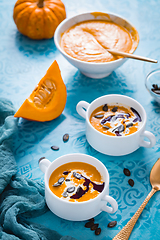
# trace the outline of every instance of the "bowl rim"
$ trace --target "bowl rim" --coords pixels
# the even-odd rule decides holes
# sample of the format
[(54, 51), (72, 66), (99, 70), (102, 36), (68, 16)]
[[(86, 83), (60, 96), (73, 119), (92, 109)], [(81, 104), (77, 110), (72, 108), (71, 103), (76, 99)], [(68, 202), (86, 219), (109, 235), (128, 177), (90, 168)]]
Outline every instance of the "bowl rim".
[[(58, 38), (59, 32), (62, 26), (68, 22), (74, 19), (76, 19), (76, 17), (85, 15), (90, 14), (92, 15), (97, 13), (107, 15), (111, 15), (119, 18), (127, 23), (135, 30), (137, 38), (137, 43), (134, 49), (131, 53), (134, 53), (136, 50), (139, 44), (139, 34), (137, 30), (134, 26), (133, 24), (132, 24), (127, 20), (123, 17), (117, 14), (110, 12), (104, 12), (98, 11), (100, 12), (92, 11), (88, 11), (86, 12), (80, 13), (68, 18), (64, 19), (58, 26), (55, 31), (54, 36), (54, 42), (57, 48), (65, 57), (70, 59), (78, 63), (80, 63), (90, 65), (99, 65), (97, 66), (108, 64), (106, 65), (110, 65), (114, 63), (126, 61), (127, 58), (123, 57), (122, 58), (107, 62), (90, 62), (84, 61), (74, 58), (65, 52), (61, 47), (59, 41), (58, 43)], [(84, 21), (79, 21), (81, 22), (76, 22), (79, 23)], [(76, 23), (72, 25), (72, 26), (76, 24)]]

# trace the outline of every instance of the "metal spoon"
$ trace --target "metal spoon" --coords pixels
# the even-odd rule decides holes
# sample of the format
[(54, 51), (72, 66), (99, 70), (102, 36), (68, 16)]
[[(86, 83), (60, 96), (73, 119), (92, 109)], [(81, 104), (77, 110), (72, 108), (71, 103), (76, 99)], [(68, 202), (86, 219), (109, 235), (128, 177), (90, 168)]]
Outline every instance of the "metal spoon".
[(154, 165), (151, 170), (150, 175), (150, 182), (152, 186), (152, 189), (146, 198), (137, 211), (130, 220), (122, 229), (112, 240), (125, 240), (129, 239), (129, 237), (132, 231), (134, 226), (143, 210), (154, 193), (160, 190), (160, 158), (159, 158)]

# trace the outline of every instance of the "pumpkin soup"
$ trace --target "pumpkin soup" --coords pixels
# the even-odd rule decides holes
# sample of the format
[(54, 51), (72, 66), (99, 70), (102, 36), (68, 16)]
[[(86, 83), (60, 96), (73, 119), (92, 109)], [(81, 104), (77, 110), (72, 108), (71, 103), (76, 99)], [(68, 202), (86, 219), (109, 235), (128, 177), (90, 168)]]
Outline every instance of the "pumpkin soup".
[(49, 182), (49, 187), (54, 194), (58, 197), (68, 201), (75, 202), (81, 202), (89, 200), (94, 198), (99, 195), (99, 193), (103, 191), (104, 187), (105, 184), (101, 175), (97, 169), (93, 166), (87, 163), (83, 162), (70, 162), (60, 166), (60, 167), (54, 170), (50, 177)]
[(132, 134), (138, 130), (141, 127), (142, 121), (141, 117), (137, 111), (132, 107), (127, 106), (116, 103), (117, 104), (105, 104), (95, 109), (92, 113), (90, 117), (90, 122), (93, 127), (97, 130), (104, 134), (106, 134), (112, 136), (126, 136)]
[(60, 44), (62, 48), (66, 53), (72, 57), (82, 61), (91, 62), (107, 62), (115, 60), (121, 57), (115, 56), (109, 53), (106, 49), (113, 49), (128, 53), (132, 51), (133, 43), (133, 39), (131, 33), (125, 28), (115, 23), (109, 21), (101, 20), (89, 20), (77, 24), (65, 31), (62, 36)]

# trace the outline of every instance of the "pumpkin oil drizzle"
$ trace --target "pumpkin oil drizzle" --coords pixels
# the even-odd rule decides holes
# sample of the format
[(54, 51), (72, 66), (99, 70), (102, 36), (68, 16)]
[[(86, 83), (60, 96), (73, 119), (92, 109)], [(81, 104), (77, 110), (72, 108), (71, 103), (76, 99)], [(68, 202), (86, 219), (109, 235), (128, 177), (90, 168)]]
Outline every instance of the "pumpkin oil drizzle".
[(79, 186), (75, 194), (70, 197), (72, 199), (78, 199), (82, 197), (83, 195), (89, 191), (89, 184), (91, 183), (93, 185), (93, 189), (99, 192), (102, 192), (104, 188), (105, 183), (104, 182), (101, 184), (97, 184), (92, 181), (91, 180), (87, 178), (82, 175), (80, 176), (85, 179), (85, 183), (84, 181), (83, 186), (87, 187), (86, 188), (84, 191), (83, 188)]

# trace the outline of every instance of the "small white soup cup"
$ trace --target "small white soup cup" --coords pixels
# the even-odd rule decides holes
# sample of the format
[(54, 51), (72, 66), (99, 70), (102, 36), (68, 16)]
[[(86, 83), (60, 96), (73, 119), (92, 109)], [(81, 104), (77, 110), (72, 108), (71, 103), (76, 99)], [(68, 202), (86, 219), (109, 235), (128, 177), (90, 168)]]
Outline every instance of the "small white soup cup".
[[(68, 220), (76, 221), (80, 221), (87, 220), (97, 215), (103, 211), (110, 213), (113, 213), (117, 211), (118, 207), (116, 200), (109, 195), (109, 174), (106, 167), (97, 159), (91, 156), (83, 154), (76, 153), (74, 154), (70, 154), (64, 155), (58, 158), (51, 163), (48, 159), (43, 158), (39, 160), (39, 166), (42, 172), (45, 173), (44, 180), (45, 178), (45, 196), (46, 202), (49, 208), (53, 213), (62, 218)], [(49, 185), (49, 179), (53, 171), (60, 166), (69, 162), (84, 162), (93, 165), (99, 171), (103, 178), (105, 185), (103, 191), (96, 197), (87, 201), (81, 202), (70, 202), (65, 200), (58, 197), (50, 190)], [(111, 207), (105, 204), (110, 203)]]
[[(86, 136), (87, 140), (92, 147), (98, 151), (104, 154), (115, 156), (119, 156), (128, 154), (133, 152), (142, 146), (148, 148), (150, 148), (154, 146), (156, 142), (155, 136), (150, 132), (145, 130), (146, 122), (147, 118), (146, 113), (142, 105), (132, 98), (122, 95), (114, 94), (106, 95), (96, 99), (90, 104), (85, 101), (81, 101), (77, 104), (76, 109), (79, 115), (86, 119)], [(140, 127), (136, 132), (126, 136), (110, 136), (102, 133), (95, 129), (91, 124), (89, 119), (93, 111), (100, 106), (107, 104), (113, 104), (117, 103), (127, 105), (134, 108), (140, 115), (142, 119), (142, 123)], [(144, 140), (145, 136), (149, 141)]]
[(122, 17), (115, 14), (102, 12), (89, 12), (85, 13), (82, 13), (70, 18), (68, 18), (64, 20), (60, 23), (56, 29), (54, 36), (54, 41), (57, 48), (66, 59), (74, 66), (79, 69), (82, 73), (88, 77), (97, 79), (106, 77), (111, 74), (114, 70), (120, 67), (127, 59), (128, 58), (122, 58), (109, 62), (98, 63), (82, 61), (72, 57), (65, 52), (62, 48), (60, 44), (61, 38), (63, 33), (71, 27), (76, 24), (84, 21), (93, 20), (104, 20), (112, 22), (117, 24), (127, 29), (130, 33), (132, 37), (133, 41), (133, 45), (131, 50), (130, 53), (132, 53), (136, 50), (139, 43), (139, 36), (138, 32), (133, 25), (123, 18)]

